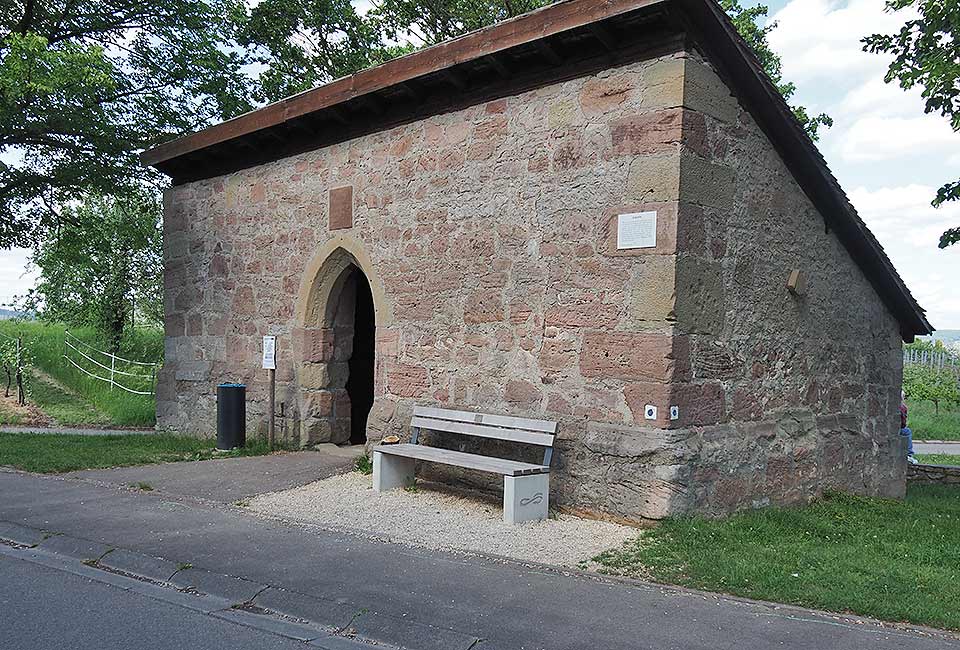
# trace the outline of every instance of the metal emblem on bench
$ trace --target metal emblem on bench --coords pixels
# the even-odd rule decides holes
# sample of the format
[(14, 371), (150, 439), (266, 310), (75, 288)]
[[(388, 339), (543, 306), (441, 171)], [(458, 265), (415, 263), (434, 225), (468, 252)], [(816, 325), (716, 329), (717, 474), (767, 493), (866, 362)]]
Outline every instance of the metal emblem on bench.
[(520, 506), (524, 506), (536, 504), (540, 504), (543, 499), (543, 493), (537, 492), (533, 497), (520, 499)]

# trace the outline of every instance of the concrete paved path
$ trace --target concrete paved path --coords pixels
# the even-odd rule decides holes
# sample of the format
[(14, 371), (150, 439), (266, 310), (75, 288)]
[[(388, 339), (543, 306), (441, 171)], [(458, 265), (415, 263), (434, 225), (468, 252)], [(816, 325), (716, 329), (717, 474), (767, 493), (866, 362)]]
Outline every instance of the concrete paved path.
[(0, 426), (0, 432), (5, 433), (27, 433), (61, 435), (65, 434), (78, 435), (88, 435), (92, 436), (101, 435), (114, 435), (153, 434), (157, 433), (155, 429), (117, 429), (85, 427), (81, 428), (76, 428), (59, 426), (41, 427), (17, 426)]
[(357, 456), (363, 452), (362, 447), (340, 447), (325, 444), (323, 451), (282, 452), (271, 455), (208, 460), (199, 463), (191, 462), (168, 463), (98, 470), (87, 470), (68, 473), (66, 477), (126, 487), (142, 483), (167, 494), (201, 498), (228, 504), (257, 494), (288, 489), (351, 470)]
[[(321, 625), (354, 630), (362, 638), (419, 650), (621, 649), (700, 650), (723, 648), (861, 650), (960, 648), (958, 637), (929, 630), (899, 629), (861, 619), (677, 589), (494, 560), (410, 548), (343, 533), (304, 528), (256, 518), (237, 508), (152, 492), (122, 490), (73, 479), (0, 471), (0, 537), (19, 537), (39, 551), (97, 558), (163, 576), (192, 564), (184, 584)], [(62, 534), (44, 540), (38, 529)]]
[(960, 442), (943, 441), (931, 442), (913, 442), (914, 453), (919, 454), (939, 454), (960, 455)]

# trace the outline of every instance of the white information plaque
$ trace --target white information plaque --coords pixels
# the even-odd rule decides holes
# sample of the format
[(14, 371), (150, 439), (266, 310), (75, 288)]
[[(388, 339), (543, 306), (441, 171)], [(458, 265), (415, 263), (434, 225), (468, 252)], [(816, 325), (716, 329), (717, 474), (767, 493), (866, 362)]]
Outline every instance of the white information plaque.
[(647, 248), (656, 247), (657, 211), (622, 214), (618, 215), (617, 234), (617, 249), (623, 249)]
[(276, 336), (263, 336), (263, 351), (262, 368), (274, 370), (276, 369)]

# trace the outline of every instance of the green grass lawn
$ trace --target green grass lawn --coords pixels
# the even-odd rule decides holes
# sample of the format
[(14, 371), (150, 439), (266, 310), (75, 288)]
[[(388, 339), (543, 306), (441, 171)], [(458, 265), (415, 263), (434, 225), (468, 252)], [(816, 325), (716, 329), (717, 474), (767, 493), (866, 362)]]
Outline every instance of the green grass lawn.
[(937, 414), (933, 403), (908, 401), (908, 424), (912, 430), (914, 440), (960, 440), (960, 406), (953, 404), (941, 404)]
[(943, 465), (960, 466), (960, 455), (938, 454), (916, 454), (916, 459), (921, 463), (928, 464)]
[(56, 434), (17, 434), (0, 432), (0, 465), (12, 466), (26, 471), (44, 473), (59, 473), (82, 469), (105, 468), (111, 467), (238, 456), (262, 455), (270, 452), (264, 441), (252, 440), (242, 449), (214, 454), (215, 440), (157, 434), (91, 436)]
[(906, 501), (861, 498), (847, 495), (832, 495), (804, 508), (770, 509), (742, 513), (725, 519), (677, 518), (667, 520), (641, 538), (595, 558), (604, 571), (741, 596), (945, 628), (960, 629), (960, 487), (926, 486), (911, 487)]

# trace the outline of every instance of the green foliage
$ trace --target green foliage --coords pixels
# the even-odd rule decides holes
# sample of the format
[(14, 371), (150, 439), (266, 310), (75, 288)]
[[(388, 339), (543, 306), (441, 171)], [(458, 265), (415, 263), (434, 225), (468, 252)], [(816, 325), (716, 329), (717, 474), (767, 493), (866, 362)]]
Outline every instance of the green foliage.
[(372, 474), (373, 470), (372, 462), (370, 458), (366, 453), (356, 458), (355, 465), (355, 470), (365, 475), (369, 475)]
[[(739, 0), (719, 0), (721, 6), (728, 14), (740, 34), (751, 48), (769, 77), (784, 98), (788, 103), (797, 90), (795, 84), (783, 81), (780, 57), (769, 47), (768, 36), (777, 26), (775, 22), (769, 23), (761, 27), (757, 21), (768, 15), (769, 8), (763, 4), (745, 8), (741, 6)], [(819, 140), (819, 128), (833, 126), (832, 118), (824, 113), (811, 117), (803, 105), (792, 105), (792, 111), (813, 141)]]
[(109, 350), (116, 351), (123, 338), (125, 328), (134, 321), (135, 312), (140, 314), (140, 320), (156, 326), (162, 321), (162, 238), (160, 227), (160, 205), (153, 193), (133, 192), (121, 198), (86, 195), (81, 203), (64, 209), (65, 224), (42, 237), (30, 259), (40, 272), (39, 282), (20, 305), (23, 310), (36, 312), (46, 320), (82, 326), (89, 325), (106, 334)]
[(120, 194), (143, 181), (147, 172), (137, 164), (136, 152), (170, 137), (250, 110), (248, 80), (241, 69), (246, 60), (233, 45), (231, 16), (240, 0), (115, 0), (106, 7), (96, 0), (13, 0), (0, 7), (0, 154), (5, 154), (0, 165), (0, 247), (29, 244), (37, 233), (68, 218), (58, 210), (84, 193)]
[(264, 0), (247, 10), (245, 5), (238, 6), (234, 12), (239, 42), (252, 49), (255, 60), (265, 68), (259, 75), (258, 100), (275, 101), (379, 63), (378, 53), (382, 48), (378, 34), (373, 24), (360, 16), (349, 0), (332, 0), (328, 2), (305, 2), (301, 0)]
[(4, 336), (0, 336), (0, 368), (3, 372), (1, 379), (4, 385), (4, 396), (9, 397), (11, 390), (15, 390), (15, 375), (18, 364), (16, 340), (12, 338)]
[(607, 552), (595, 559), (609, 572), (644, 577), (696, 588), (841, 612), (853, 612), (882, 619), (960, 629), (960, 544), (960, 486), (911, 486), (905, 502), (834, 494), (807, 507), (744, 512), (721, 520), (696, 517), (669, 519), (618, 550)]
[[(131, 394), (121, 390), (111, 390), (108, 384), (88, 377), (68, 364), (63, 357), (65, 330), (63, 325), (38, 321), (20, 322), (7, 320), (0, 322), (0, 332), (11, 335), (20, 334), (32, 353), (32, 364), (61, 383), (91, 406), (103, 418), (102, 422), (117, 426), (152, 426), (155, 422), (155, 397), (148, 395), (144, 396)], [(154, 362), (163, 360), (163, 330), (150, 328), (127, 329), (119, 348), (119, 354), (127, 358)], [(71, 329), (71, 333), (90, 344), (104, 350), (107, 343), (101, 334), (91, 328)]]
[(915, 364), (906, 364), (903, 370), (903, 390), (912, 401), (928, 401), (933, 403), (938, 412), (941, 403), (955, 403), (960, 402), (960, 389), (957, 376), (950, 368), (939, 368)]
[[(960, 4), (955, 0), (887, 0), (888, 11), (911, 10), (919, 13), (919, 17), (908, 19), (896, 34), (875, 34), (863, 39), (864, 50), (874, 53), (892, 54), (894, 58), (888, 69), (885, 79), (888, 83), (896, 80), (903, 89), (908, 90), (916, 86), (922, 86), (926, 113), (939, 113), (948, 119), (954, 131), (960, 131)], [(943, 184), (932, 203), (936, 207), (945, 202), (960, 200), (960, 180)], [(939, 247), (944, 248), (960, 241), (960, 227), (948, 229), (941, 237)]]
[(380, 27), (387, 39), (394, 41), (415, 41), (418, 46), (429, 46), (496, 23), (550, 4), (550, 0), (440, 0), (436, 2), (424, 2), (420, 0), (383, 0), (375, 3), (369, 17)]

